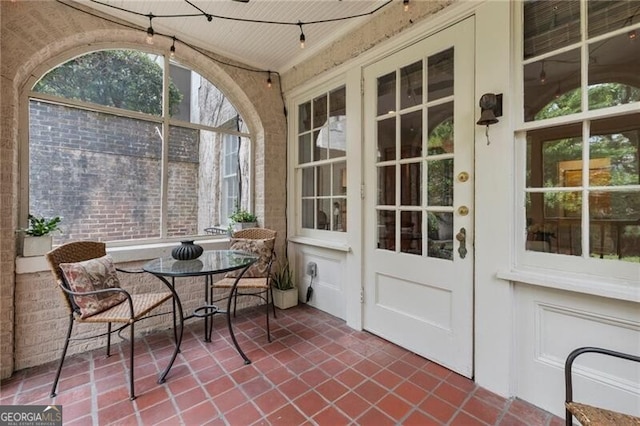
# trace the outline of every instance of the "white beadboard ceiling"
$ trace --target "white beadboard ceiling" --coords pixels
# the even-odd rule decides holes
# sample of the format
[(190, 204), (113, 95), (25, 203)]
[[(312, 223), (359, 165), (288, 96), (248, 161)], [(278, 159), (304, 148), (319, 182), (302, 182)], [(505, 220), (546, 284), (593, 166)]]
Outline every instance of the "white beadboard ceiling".
[[(152, 20), (155, 33), (175, 37), (188, 43), (234, 59), (259, 69), (283, 72), (315, 53), (349, 31), (371, 19), (372, 14), (361, 17), (325, 23), (305, 24), (303, 30), (306, 37), (305, 49), (299, 47), (300, 28), (296, 25), (289, 25), (243, 22), (215, 17), (209, 22), (205, 16), (189, 17), (157, 17)], [(147, 29), (150, 18), (129, 13), (119, 9), (124, 9), (144, 15), (178, 15), (199, 13), (198, 8), (210, 15), (241, 19), (295, 23), (327, 20), (369, 13), (385, 4), (389, 0), (250, 0), (246, 3), (232, 0), (112, 0), (100, 0), (100, 3), (89, 0), (75, 0), (75, 2)], [(395, 1), (379, 9), (376, 15), (390, 7), (402, 7), (402, 3)], [(176, 50), (181, 48), (180, 43), (176, 43)], [(141, 31), (141, 38), (146, 36)]]

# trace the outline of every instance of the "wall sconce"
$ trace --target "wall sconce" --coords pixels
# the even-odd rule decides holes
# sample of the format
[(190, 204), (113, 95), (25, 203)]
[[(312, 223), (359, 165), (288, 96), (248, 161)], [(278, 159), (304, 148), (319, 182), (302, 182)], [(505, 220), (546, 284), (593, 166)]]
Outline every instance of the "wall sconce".
[(490, 143), (488, 132), (489, 126), (500, 121), (496, 118), (502, 116), (503, 95), (501, 94), (486, 93), (481, 96), (479, 103), (481, 110), (481, 114), (480, 118), (477, 122), (478, 125), (485, 125), (486, 129), (487, 145)]

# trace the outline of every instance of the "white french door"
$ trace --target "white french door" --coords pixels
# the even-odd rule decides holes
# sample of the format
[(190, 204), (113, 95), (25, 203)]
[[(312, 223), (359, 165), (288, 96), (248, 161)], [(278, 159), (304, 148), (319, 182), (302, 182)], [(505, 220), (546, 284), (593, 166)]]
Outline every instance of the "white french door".
[(474, 20), (470, 18), (365, 68), (364, 73), (365, 140), (363, 165), (365, 177), (364, 328), (470, 378), (473, 373), (473, 216), (474, 106)]

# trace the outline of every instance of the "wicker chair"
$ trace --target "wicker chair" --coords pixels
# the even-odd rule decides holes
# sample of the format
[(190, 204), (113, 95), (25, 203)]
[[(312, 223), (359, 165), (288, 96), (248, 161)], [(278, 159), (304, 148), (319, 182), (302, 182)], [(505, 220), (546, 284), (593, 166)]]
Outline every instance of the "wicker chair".
[(603, 426), (609, 425), (616, 426), (640, 426), (640, 418), (627, 414), (617, 412), (599, 407), (573, 401), (572, 366), (575, 359), (580, 355), (586, 353), (595, 353), (633, 361), (640, 362), (640, 356), (632, 355), (601, 348), (593, 347), (582, 347), (576, 349), (570, 353), (565, 362), (565, 375), (566, 397), (565, 401), (566, 415), (566, 426), (572, 426), (572, 421), (573, 415), (584, 426), (594, 425)]
[[(260, 254), (260, 258), (238, 281), (234, 291), (235, 274), (229, 274), (224, 278), (212, 284), (212, 288), (225, 289), (230, 291), (227, 297), (233, 297), (234, 306), (233, 311), (235, 317), (238, 296), (251, 296), (260, 298), (265, 302), (266, 320), (266, 329), (268, 341), (271, 342), (269, 323), (269, 304), (272, 304), (274, 318), (276, 318), (276, 311), (273, 302), (273, 292), (271, 286), (271, 267), (275, 254), (274, 246), (277, 232), (273, 230), (264, 228), (248, 228), (234, 232), (231, 239), (231, 249), (235, 248)], [(243, 240), (247, 240), (264, 241), (266, 246), (271, 247), (270, 251), (263, 251), (260, 253), (254, 250), (244, 248), (242, 244)], [(226, 315), (230, 315), (229, 311)]]
[[(69, 313), (69, 324), (63, 349), (54, 381), (52, 386), (51, 397), (56, 396), (56, 389), (70, 340), (78, 340), (106, 336), (107, 340), (107, 356), (110, 356), (111, 336), (112, 332), (118, 332), (126, 327), (130, 327), (130, 370), (129, 377), (130, 399), (135, 400), (134, 381), (134, 323), (146, 316), (155, 308), (172, 298), (172, 292), (166, 292), (139, 294), (131, 294), (122, 288), (114, 287), (84, 292), (73, 291), (60, 264), (76, 264), (94, 259), (99, 259), (106, 255), (105, 244), (101, 242), (85, 241), (68, 243), (58, 247), (47, 253), (46, 258)], [(117, 295), (122, 301), (107, 309), (89, 316), (83, 315), (78, 304), (81, 297), (103, 297)], [(106, 333), (75, 339), (71, 338), (74, 322), (83, 323), (106, 323), (108, 328)], [(122, 324), (113, 331), (111, 323)], [(174, 320), (174, 335), (176, 335), (175, 322)], [(128, 271), (117, 270), (123, 273)]]

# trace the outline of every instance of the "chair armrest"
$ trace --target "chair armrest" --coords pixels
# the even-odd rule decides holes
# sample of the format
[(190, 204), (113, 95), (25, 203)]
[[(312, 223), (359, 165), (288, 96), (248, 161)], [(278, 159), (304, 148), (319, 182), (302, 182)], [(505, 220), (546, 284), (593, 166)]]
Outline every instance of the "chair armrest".
[[(565, 362), (564, 372), (565, 374), (565, 404), (573, 402), (572, 369), (573, 363), (577, 357), (585, 353), (597, 353), (622, 359), (638, 362), (640, 363), (640, 356), (633, 355), (597, 347), (582, 347), (574, 350), (569, 354)], [(571, 425), (572, 414), (567, 407), (566, 412), (566, 424), (569, 426)]]
[(129, 270), (118, 268), (116, 266), (116, 271), (124, 273), (132, 274), (136, 274), (145, 273), (145, 271), (141, 269), (139, 270)]

